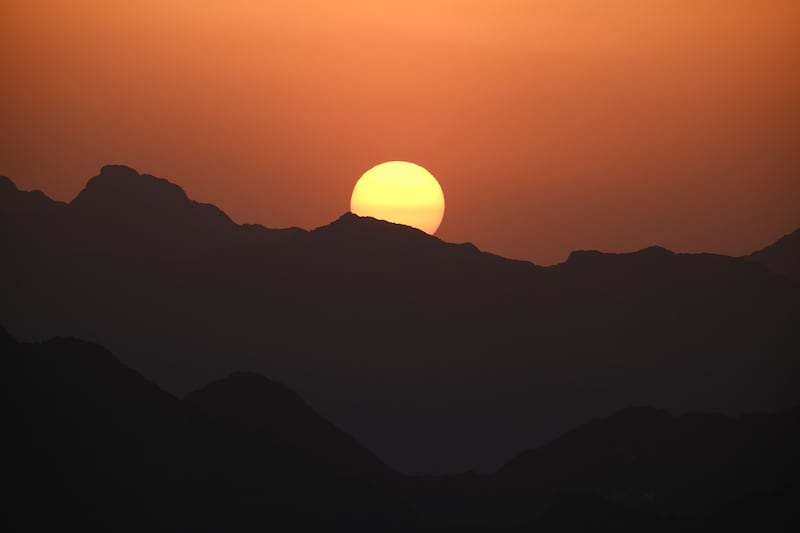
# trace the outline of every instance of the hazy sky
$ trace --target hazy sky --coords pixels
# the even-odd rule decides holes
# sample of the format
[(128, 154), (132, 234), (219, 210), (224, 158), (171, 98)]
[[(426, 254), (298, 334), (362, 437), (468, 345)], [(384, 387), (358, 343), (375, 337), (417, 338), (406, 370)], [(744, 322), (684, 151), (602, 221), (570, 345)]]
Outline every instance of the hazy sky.
[(800, 226), (800, 2), (793, 0), (507, 0), (419, 1), (93, 0), (1, 0), (0, 7), (0, 171), (24, 189), (39, 188), (55, 199), (70, 200), (105, 163), (122, 163), (180, 184), (193, 199), (217, 204), (238, 222), (310, 228), (329, 223), (348, 209), (351, 189), (362, 172), (381, 161), (403, 159), (423, 165), (439, 179), (447, 199), (446, 215), (437, 235), (447, 241), (470, 241), (488, 251), (545, 264), (563, 261), (572, 248), (630, 251), (656, 243), (678, 251), (749, 252)]

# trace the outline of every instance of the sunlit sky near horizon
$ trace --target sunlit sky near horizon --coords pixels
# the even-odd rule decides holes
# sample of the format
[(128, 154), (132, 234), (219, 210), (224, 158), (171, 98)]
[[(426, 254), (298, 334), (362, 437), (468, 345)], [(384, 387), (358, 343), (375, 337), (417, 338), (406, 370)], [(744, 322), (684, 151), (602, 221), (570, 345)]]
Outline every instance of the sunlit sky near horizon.
[(0, 3), (0, 171), (23, 189), (41, 189), (55, 199), (70, 200), (105, 163), (121, 163), (180, 184), (193, 199), (217, 204), (238, 222), (311, 228), (329, 223), (348, 209), (352, 188), (363, 171), (384, 160), (408, 160), (430, 169), (442, 185), (448, 206), (437, 236), (452, 242), (470, 241), (486, 251), (547, 265), (564, 260), (572, 249), (628, 251), (656, 244), (676, 250), (745, 254), (800, 226), (800, 2), (789, 0), (659, 0), (339, 1), (78, 1), (8, 0)]

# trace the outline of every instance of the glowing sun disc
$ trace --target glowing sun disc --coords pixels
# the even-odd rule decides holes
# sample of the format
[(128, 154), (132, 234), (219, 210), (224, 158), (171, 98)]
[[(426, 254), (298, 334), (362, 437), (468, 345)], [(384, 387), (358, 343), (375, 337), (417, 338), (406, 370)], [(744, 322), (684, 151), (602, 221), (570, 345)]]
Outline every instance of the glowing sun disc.
[(433, 175), (424, 168), (416, 164), (403, 161), (391, 161), (376, 165), (365, 172), (356, 183), (351, 196), (351, 212), (360, 216), (367, 216), (414, 227), (432, 235), (437, 231), (444, 214), (444, 196), (440, 185)]

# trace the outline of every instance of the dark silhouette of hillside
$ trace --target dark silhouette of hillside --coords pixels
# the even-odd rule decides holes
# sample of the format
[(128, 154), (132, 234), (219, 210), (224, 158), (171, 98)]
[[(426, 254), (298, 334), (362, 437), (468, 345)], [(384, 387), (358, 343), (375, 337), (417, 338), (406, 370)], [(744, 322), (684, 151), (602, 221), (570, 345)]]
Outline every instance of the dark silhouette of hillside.
[[(54, 211), (65, 208), (68, 204), (51, 200), (42, 191), (20, 191), (8, 177), (0, 176), (0, 204), (2, 208), (1, 212), (4, 222), (31, 223), (53, 215)], [(12, 233), (8, 224), (3, 224), (3, 231), (9, 233), (7, 237), (11, 237)]]
[(750, 414), (732, 418), (717, 414), (693, 413), (677, 416), (655, 408), (638, 407), (624, 409), (606, 418), (594, 420), (573, 429), (543, 447), (520, 453), (493, 475), (409, 479), (409, 497), (421, 511), (427, 522), (452, 531), (490, 530), (517, 531), (793, 531), (800, 523), (796, 500), (800, 492), (800, 407), (769, 414)]
[(228, 424), (253, 436), (261, 436), (282, 442), (307, 454), (334, 471), (344, 475), (372, 478), (391, 478), (397, 476), (369, 451), (335, 426), (320, 416), (298, 395), (284, 386), (257, 374), (249, 372), (237, 372), (185, 396), (184, 401), (196, 406), (222, 423)]
[(677, 417), (653, 408), (631, 408), (577, 427), (544, 447), (519, 454), (495, 474), (412, 478), (391, 474), (363, 447), (312, 411), (297, 394), (266, 378), (250, 373), (238, 373), (207, 386), (182, 401), (156, 387), (97, 345), (65, 337), (34, 344), (19, 344), (0, 327), (6, 431), (4, 469), (9, 488), (3, 519), (7, 530), (156, 531), (308, 531), (586, 531), (794, 531), (800, 522), (796, 505), (800, 476), (800, 408), (734, 418), (696, 413)]
[(783, 275), (796, 282), (800, 282), (800, 228), (791, 233), (783, 236), (774, 243), (745, 257), (746, 259), (760, 263), (766, 266), (775, 272)]
[(564, 263), (547, 268), (482, 252), (470, 244), (450, 244), (411, 228), (350, 214), (311, 232), (236, 225), (216, 208), (193, 203), (177, 186), (123, 167), (109, 166), (69, 204), (56, 203), (39, 194), (19, 191), (8, 181), (0, 188), (1, 248), (8, 252), (0, 264), (0, 319), (16, 337), (28, 341), (66, 335), (93, 339), (112, 349), (124, 363), (176, 396), (238, 371), (252, 371), (278, 381), (300, 394), (314, 410), (360, 441), (395, 470), (413, 473), (443, 473), (467, 470), (491, 471), (516, 452), (545, 444), (571, 427), (630, 405), (651, 405), (674, 412), (705, 411), (734, 415), (756, 410), (773, 411), (800, 403), (800, 310), (797, 283), (749, 259), (707, 254), (680, 254), (656, 247), (622, 255), (579, 250)]
[[(107, 165), (101, 169), (100, 174), (89, 180), (86, 186), (67, 208), (59, 212), (61, 218), (54, 220), (55, 209), (45, 209), (45, 201), (41, 196), (37, 197), (37, 208), (28, 210), (28, 215), (43, 214), (46, 226), (65, 242), (61, 252), (65, 254), (92, 254), (101, 257), (108, 256), (134, 263), (171, 260), (178, 257), (186, 257), (235, 245), (273, 242), (304, 232), (298, 228), (276, 230), (257, 225), (237, 225), (216, 206), (191, 201), (179, 186), (154, 176), (138, 174), (135, 170), (119, 165)], [(7, 185), (7, 193), (13, 193)]]
[(601, 495), (612, 501), (686, 514), (700, 513), (727, 500), (732, 500), (754, 490), (774, 490), (800, 478), (797, 448), (800, 443), (800, 409), (796, 408), (771, 415), (746, 415), (736, 418), (698, 413), (673, 416), (666, 412), (650, 408), (627, 408), (605, 419), (591, 422), (571, 431), (544, 447), (521, 454), (505, 465), (496, 475), (501, 491), (519, 493), (523, 485), (527, 494), (557, 491), (568, 492), (587, 491)]
[[(317, 432), (315, 443), (288, 443), (264, 431), (254, 434), (216, 421), (189, 403), (178, 400), (119, 363), (108, 351), (94, 344), (68, 338), (59, 338), (36, 344), (19, 344), (3, 336), (3, 400), (10, 416), (6, 421), (6, 479), (11, 492), (4, 521), (29, 530), (136, 531), (253, 531), (268, 528), (298, 531), (329, 529), (344, 531), (396, 530), (406, 519), (407, 510), (390, 495), (389, 488), (342, 470), (336, 456), (336, 446), (326, 455), (305, 453), (310, 444), (322, 450), (332, 433)], [(290, 425), (292, 416), (309, 417), (274, 404), (271, 409), (283, 426)], [(364, 449), (364, 462), (375, 459)]]

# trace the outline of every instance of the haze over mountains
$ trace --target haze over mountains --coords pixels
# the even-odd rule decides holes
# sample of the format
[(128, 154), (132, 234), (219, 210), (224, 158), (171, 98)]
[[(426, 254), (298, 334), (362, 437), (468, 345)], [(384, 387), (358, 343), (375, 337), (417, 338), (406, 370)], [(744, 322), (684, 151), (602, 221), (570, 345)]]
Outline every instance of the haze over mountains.
[[(337, 531), (370, 531), (377, 527), (390, 531), (408, 518), (401, 499), (391, 494), (391, 487), (382, 481), (392, 473), (345, 435), (336, 430), (282, 386), (260, 377), (246, 388), (265, 397), (290, 399), (271, 408), (294, 426), (309, 428), (299, 440), (278, 420), (252, 427), (242, 427), (240, 417), (225, 417), (226, 402), (213, 392), (236, 382), (255, 380), (252, 376), (233, 375), (182, 401), (163, 391), (117, 361), (108, 351), (97, 345), (70, 338), (59, 338), (36, 344), (18, 344), (0, 330), (0, 344), (3, 348), (3, 387), (10, 416), (6, 418), (5, 469), (10, 491), (1, 522), (10, 530), (157, 531), (257, 531), (271, 526), (297, 532), (327, 528)], [(347, 468), (351, 459), (377, 466), (370, 471)]]
[[(678, 254), (656, 247), (628, 254), (575, 251), (565, 263), (546, 268), (485, 253), (468, 244), (450, 244), (410, 228), (350, 214), (314, 231), (237, 225), (216, 207), (191, 201), (177, 185), (118, 166), (106, 166), (70, 204), (52, 201), (42, 193), (19, 191), (9, 179), (0, 179), (0, 236), (4, 257), (0, 272), (0, 322), (24, 342), (65, 335), (93, 340), (111, 349), (121, 361), (171, 393), (181, 395), (237, 371), (252, 371), (285, 384), (395, 470), (420, 474), (495, 469), (523, 450), (543, 445), (575, 425), (635, 405), (649, 405), (674, 412), (701, 411), (735, 414), (784, 409), (800, 403), (800, 297), (797, 231), (745, 259), (709, 254)], [(356, 443), (343, 446), (361, 458)]]
[(576, 428), (542, 448), (523, 452), (492, 476), (403, 477), (385, 467), (368, 451), (308, 407), (301, 398), (283, 386), (256, 374), (236, 373), (179, 399), (157, 388), (98, 345), (66, 337), (33, 344), (17, 343), (0, 328), (2, 383), (7, 410), (4, 471), (9, 488), (1, 521), (7, 530), (151, 531), (394, 531), (795, 531), (800, 521), (796, 506), (800, 468), (800, 416), (798, 408), (734, 418), (696, 413), (679, 417), (651, 408), (630, 408)]

